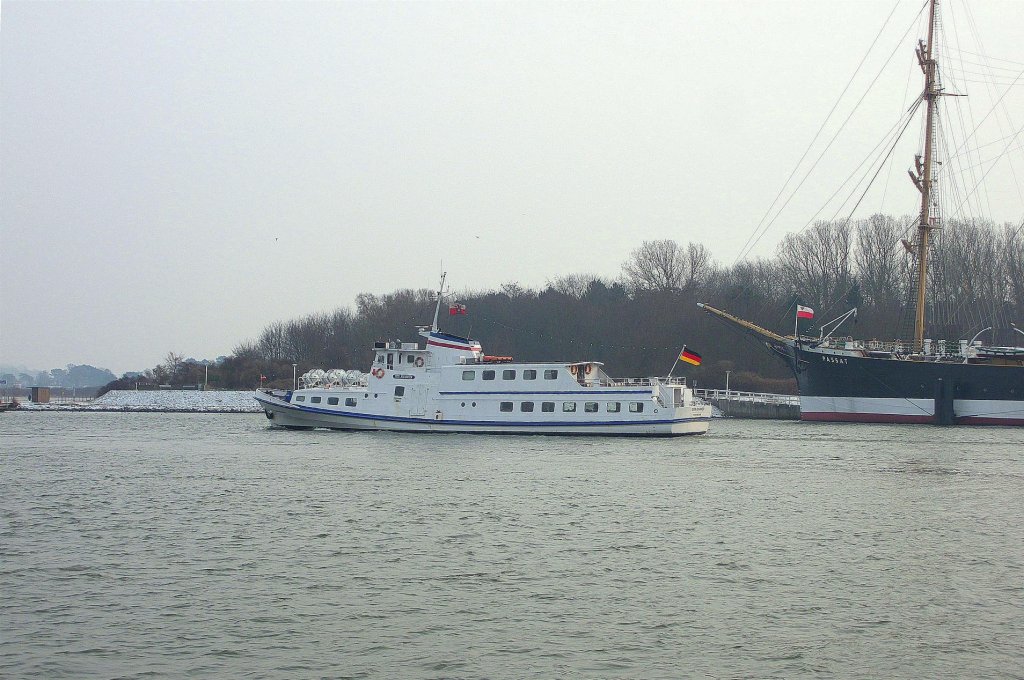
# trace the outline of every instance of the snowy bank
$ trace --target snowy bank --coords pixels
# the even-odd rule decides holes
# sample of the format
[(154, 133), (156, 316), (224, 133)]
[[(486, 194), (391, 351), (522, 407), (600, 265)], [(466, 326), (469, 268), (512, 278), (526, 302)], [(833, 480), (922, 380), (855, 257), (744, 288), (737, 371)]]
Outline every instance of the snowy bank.
[(251, 391), (218, 391), (170, 390), (141, 391), (127, 390), (113, 390), (98, 398), (86, 403), (64, 404), (37, 404), (30, 402), (23, 402), (21, 408), (27, 410), (124, 411), (210, 412), (223, 413), (254, 413), (262, 412)]

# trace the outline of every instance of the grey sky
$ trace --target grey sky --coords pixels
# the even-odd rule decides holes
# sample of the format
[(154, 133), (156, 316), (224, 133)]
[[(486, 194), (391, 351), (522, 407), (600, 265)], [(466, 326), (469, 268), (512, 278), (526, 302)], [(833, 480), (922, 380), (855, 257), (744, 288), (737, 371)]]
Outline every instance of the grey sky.
[[(170, 350), (201, 358), (224, 354), (272, 321), (351, 304), (357, 293), (434, 285), (443, 263), (455, 288), (490, 288), (512, 279), (533, 287), (559, 275), (584, 271), (615, 277), (625, 256), (645, 239), (702, 240), (720, 262), (731, 265), (894, 6), (893, 1), (865, 2), (658, 2), (654, 3), (388, 3), (227, 3), (3, 2), (0, 29), (0, 162), (0, 362), (43, 368), (86, 362), (119, 372), (153, 366)], [(784, 232), (802, 227), (906, 108), (907, 81), (916, 92), (921, 79), (911, 57), (916, 24), (888, 70), (818, 169), (754, 252), (769, 255)], [(1009, 82), (1024, 65), (1021, 2), (972, 2), (970, 19)], [(917, 133), (895, 157), (891, 178), (858, 212), (913, 213), (916, 194), (906, 178)], [(994, 168), (983, 200), (993, 219), (1018, 222), (1024, 212), (1020, 192), (1024, 164)], [(901, 3), (840, 111), (845, 116), (922, 6), (918, 1)], [(1015, 87), (1002, 103), (1009, 116), (985, 141), (1006, 139), (1022, 124), (1024, 87)], [(988, 112), (993, 98), (970, 92), (976, 119)], [(979, 51), (967, 21), (958, 33), (962, 50)], [(978, 160), (995, 157), (1005, 142), (994, 142)], [(945, 11), (964, 14), (962, 0), (948, 0)]]

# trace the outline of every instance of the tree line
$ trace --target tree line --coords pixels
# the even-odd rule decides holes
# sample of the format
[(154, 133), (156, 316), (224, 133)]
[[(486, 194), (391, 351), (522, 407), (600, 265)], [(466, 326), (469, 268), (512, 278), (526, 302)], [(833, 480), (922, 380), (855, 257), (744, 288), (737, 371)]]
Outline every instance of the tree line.
[[(85, 365), (67, 364), (65, 368), (55, 368), (48, 371), (28, 371), (6, 372), (0, 373), (0, 383), (9, 390), (18, 389), (26, 389), (33, 386), (43, 386), (65, 388), (93, 388), (106, 384), (116, 376), (108, 369)], [(19, 384), (21, 388), (14, 388)]]
[[(890, 340), (911, 337), (916, 274), (914, 248), (916, 218), (877, 215), (858, 221), (823, 221), (782, 239), (773, 257), (750, 259), (723, 266), (704, 244), (666, 240), (645, 241), (627, 257), (617, 278), (581, 273), (562, 275), (535, 289), (512, 280), (495, 290), (465, 290), (454, 296), (469, 314), (442, 318), (442, 330), (480, 340), (488, 354), (511, 355), (523, 361), (602, 360), (610, 374), (623, 377), (665, 375), (683, 345), (704, 355), (702, 366), (675, 370), (700, 386), (722, 387), (728, 370), (732, 389), (794, 393), (796, 385), (785, 366), (756, 342), (700, 311), (695, 304), (702, 301), (785, 335), (792, 332), (796, 303), (815, 308), (815, 320), (801, 327), (802, 334), (817, 334), (816, 326), (856, 306), (859, 316), (838, 333), (868, 339)], [(210, 369), (210, 382), (220, 387), (252, 388), (264, 375), (268, 384), (290, 387), (294, 362), (300, 374), (312, 368), (367, 369), (372, 342), (385, 339), (419, 340), (413, 326), (431, 323), (436, 302), (434, 290), (422, 289), (358, 295), (354, 307), (269, 323), (257, 338), (241, 342), (229, 356)], [(966, 339), (988, 325), (995, 328), (982, 338), (995, 344), (1015, 344), (1011, 320), (1024, 324), (1024, 242), (1019, 225), (950, 220), (936, 233), (931, 252), (927, 338)], [(194, 378), (194, 369), (166, 361), (159, 367), (161, 379)]]

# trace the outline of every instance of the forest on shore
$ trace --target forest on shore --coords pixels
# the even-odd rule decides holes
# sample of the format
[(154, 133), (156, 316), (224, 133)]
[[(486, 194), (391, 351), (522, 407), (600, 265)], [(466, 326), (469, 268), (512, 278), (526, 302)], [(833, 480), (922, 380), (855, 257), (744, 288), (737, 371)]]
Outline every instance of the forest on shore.
[[(611, 375), (622, 377), (665, 375), (683, 345), (703, 355), (703, 365), (675, 369), (700, 387), (723, 387), (729, 370), (731, 389), (793, 393), (796, 385), (784, 364), (759, 343), (701, 311), (696, 304), (701, 301), (783, 334), (792, 334), (796, 304), (814, 307), (815, 318), (801, 325), (801, 334), (817, 336), (820, 325), (857, 306), (859, 315), (842, 327), (836, 335), (885, 340), (912, 337), (916, 218), (877, 215), (858, 221), (824, 221), (781, 239), (774, 256), (721, 264), (705, 244), (669, 240), (645, 241), (625, 258), (618, 278), (575, 272), (548, 280), (542, 288), (532, 288), (511, 280), (495, 290), (462, 290), (442, 304), (441, 330), (481, 341), (487, 354), (512, 356), (521, 361), (601, 360)], [(261, 383), (290, 388), (294, 362), (299, 374), (314, 368), (368, 369), (372, 343), (381, 340), (420, 341), (414, 327), (432, 322), (437, 291), (421, 289), (358, 294), (354, 307), (269, 323), (258, 337), (239, 342), (230, 356), (208, 367), (170, 352), (166, 361), (141, 375), (109, 383), (105, 389), (128, 389), (138, 384), (198, 385), (208, 376), (210, 387), (248, 389)], [(1021, 344), (1010, 323), (1024, 324), (1024, 241), (1020, 225), (950, 220), (936, 234), (930, 257), (927, 338), (967, 339), (988, 326), (994, 327), (981, 338), (993, 344)], [(466, 315), (447, 316), (448, 302), (466, 305)]]

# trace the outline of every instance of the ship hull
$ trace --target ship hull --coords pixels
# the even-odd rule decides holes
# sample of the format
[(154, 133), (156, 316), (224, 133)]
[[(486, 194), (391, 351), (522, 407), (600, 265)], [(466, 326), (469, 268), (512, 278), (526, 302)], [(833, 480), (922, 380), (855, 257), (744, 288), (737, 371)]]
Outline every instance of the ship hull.
[(507, 421), (447, 419), (437, 413), (432, 417), (417, 417), (348, 412), (300, 406), (264, 393), (257, 393), (256, 397), (273, 426), (295, 429), (323, 428), (328, 429), (436, 433), (522, 434), (539, 435), (669, 437), (704, 434), (708, 431), (711, 417), (711, 407), (707, 405), (681, 407), (673, 409), (668, 417), (638, 421), (598, 421), (582, 423), (557, 420)]
[(1024, 426), (1024, 366), (1011, 366), (864, 357), (848, 354), (800, 348), (796, 352), (796, 376), (799, 383), (802, 420), (821, 421)]

